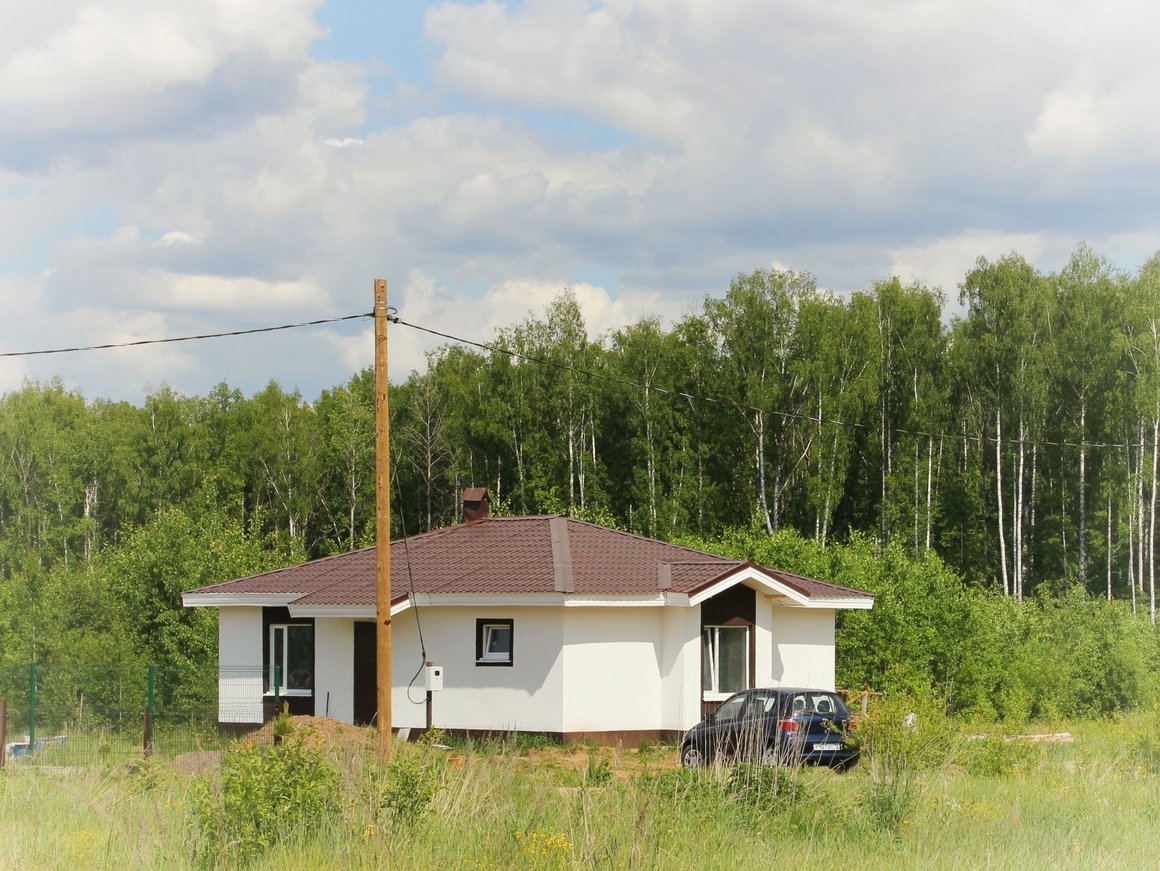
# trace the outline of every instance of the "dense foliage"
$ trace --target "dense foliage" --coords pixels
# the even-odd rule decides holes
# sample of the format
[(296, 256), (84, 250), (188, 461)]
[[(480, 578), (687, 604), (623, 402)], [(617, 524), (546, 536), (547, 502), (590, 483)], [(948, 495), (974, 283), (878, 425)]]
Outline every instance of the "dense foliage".
[[(1154, 697), (1156, 639), (1146, 619), (1154, 610), (1156, 483), (1160, 454), (1160, 254), (1130, 277), (1082, 246), (1059, 273), (1041, 273), (1017, 255), (978, 262), (961, 284), (961, 315), (946, 321), (940, 291), (890, 278), (845, 299), (818, 289), (807, 273), (766, 269), (735, 277), (728, 290), (670, 327), (646, 319), (592, 341), (573, 295), (565, 291), (542, 313), (499, 331), (487, 349), (448, 345), (390, 391), (395, 532), (413, 533), (456, 521), (464, 487), (487, 485), (498, 512), (564, 512), (665, 539), (695, 536), (702, 545), (876, 592), (875, 611), (842, 617), (841, 682), (854, 687), (936, 685), (958, 709), (1013, 715), (1116, 710)], [(368, 543), (373, 526), (373, 377), (368, 369), (310, 401), (273, 383), (249, 397), (223, 383), (201, 398), (156, 389), (139, 405), (88, 399), (58, 383), (27, 385), (0, 398), (0, 665), (40, 660), (127, 658), (198, 668), (213, 666), (213, 615), (180, 609), (181, 589)]]

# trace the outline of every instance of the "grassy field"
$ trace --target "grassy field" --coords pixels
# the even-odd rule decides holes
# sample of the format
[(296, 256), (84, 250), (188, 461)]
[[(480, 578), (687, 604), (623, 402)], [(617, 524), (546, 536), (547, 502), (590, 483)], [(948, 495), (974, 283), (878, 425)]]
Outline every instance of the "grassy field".
[[(772, 769), (677, 771), (675, 749), (546, 748), (534, 745), (400, 746), (389, 774), (378, 772), (364, 748), (316, 737), (314, 760), (336, 775), (338, 801), (296, 823), (288, 811), (249, 863), (227, 837), (208, 852), (207, 803), (232, 775), (246, 779), (257, 767), (190, 777), (164, 761), (106, 768), (7, 769), (0, 777), (0, 868), (53, 869), (238, 867), (289, 868), (505, 869), (786, 867), (929, 868), (1138, 868), (1155, 866), (1155, 810), (1160, 804), (1160, 758), (1156, 716), (1070, 725), (1073, 742), (1036, 744), (977, 739), (960, 729), (947, 757), (910, 767), (900, 782), (870, 760), (848, 775), (809, 769), (780, 776)], [(317, 780), (307, 769), (279, 769), (280, 782)], [(331, 800), (289, 792), (293, 801)], [(252, 795), (241, 813), (255, 813)], [(258, 767), (273, 756), (253, 756)]]

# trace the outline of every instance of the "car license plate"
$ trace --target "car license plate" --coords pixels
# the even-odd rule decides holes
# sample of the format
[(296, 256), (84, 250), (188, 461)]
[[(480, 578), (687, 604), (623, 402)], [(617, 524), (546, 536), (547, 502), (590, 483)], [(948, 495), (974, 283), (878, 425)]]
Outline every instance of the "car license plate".
[(813, 746), (814, 751), (837, 751), (841, 749), (841, 743), (815, 743)]

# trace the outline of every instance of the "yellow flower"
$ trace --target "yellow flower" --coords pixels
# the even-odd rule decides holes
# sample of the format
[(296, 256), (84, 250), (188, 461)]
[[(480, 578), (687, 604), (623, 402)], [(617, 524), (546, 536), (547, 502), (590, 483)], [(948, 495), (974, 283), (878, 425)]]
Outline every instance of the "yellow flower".
[(377, 826), (373, 823), (368, 823), (362, 834), (362, 838), (364, 841), (374, 837), (377, 833)]

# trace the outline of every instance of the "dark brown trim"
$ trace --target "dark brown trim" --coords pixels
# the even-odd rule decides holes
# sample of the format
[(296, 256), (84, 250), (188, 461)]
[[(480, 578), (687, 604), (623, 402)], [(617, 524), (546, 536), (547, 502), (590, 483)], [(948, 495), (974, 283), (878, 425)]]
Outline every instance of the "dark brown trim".
[[(313, 636), (316, 630), (314, 618), (292, 617), (287, 607), (263, 607), (262, 612), (263, 696), (263, 716), (267, 720), (277, 715), (269, 684), (271, 672), (270, 653), (270, 626), (275, 625), (310, 625)], [(294, 715), (315, 715), (315, 692), (318, 654), (316, 637), (312, 637), (314, 657), (312, 664), (311, 690), (309, 695), (286, 695), (282, 697), (282, 702), (288, 705), (290, 713)]]
[[(742, 626), (748, 629), (748, 670), (747, 689), (755, 688), (756, 672), (756, 623), (757, 591), (743, 584), (736, 584), (701, 603), (701, 645), (702, 663), (704, 655), (704, 632), (708, 626)], [(720, 701), (705, 701), (704, 669), (702, 665), (700, 692), (702, 715), (706, 715), (716, 710)]]
[[(647, 729), (643, 730), (578, 731), (564, 732), (502, 730), (440, 729), (440, 733), (464, 740), (509, 740), (519, 737), (541, 738), (558, 744), (588, 742), (603, 746), (622, 746), (635, 747), (643, 742), (671, 744), (676, 744), (684, 734), (682, 730)], [(411, 728), (408, 732), (408, 740), (415, 741), (427, 730), (420, 728)]]
[[(519, 737), (542, 738), (559, 744), (589, 742), (602, 746), (616, 746), (635, 747), (644, 742), (659, 744), (677, 744), (684, 731), (660, 729), (552, 732), (542, 731), (447, 729), (440, 729), (439, 733), (465, 740), (509, 740)], [(219, 722), (218, 726), (221, 733), (235, 737), (242, 737), (261, 728), (263, 723), (247, 723)], [(416, 741), (427, 729), (410, 727), (407, 731), (409, 741)]]

